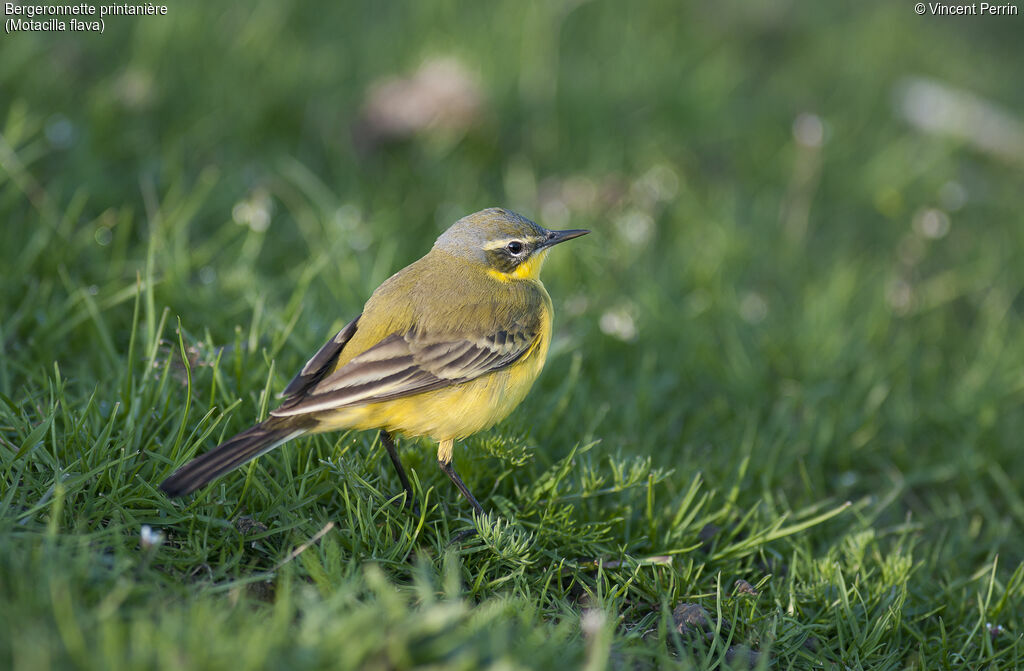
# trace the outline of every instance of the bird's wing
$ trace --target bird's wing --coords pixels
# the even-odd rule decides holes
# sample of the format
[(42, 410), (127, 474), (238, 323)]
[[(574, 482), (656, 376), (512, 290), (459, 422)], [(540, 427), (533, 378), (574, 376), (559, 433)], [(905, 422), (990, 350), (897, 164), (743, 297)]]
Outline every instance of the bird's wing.
[(332, 370), (342, 350), (355, 333), (360, 315), (345, 326), (331, 339), (321, 347), (279, 395), (279, 397), (291, 400), (308, 392)]
[(465, 382), (506, 367), (523, 357), (535, 346), (540, 337), (540, 329), (519, 326), (511, 330), (499, 330), (480, 338), (433, 336), (414, 330), (388, 336), (335, 371), (321, 379), (301, 397), (297, 397), (270, 413), (276, 416), (287, 416), (396, 399)]

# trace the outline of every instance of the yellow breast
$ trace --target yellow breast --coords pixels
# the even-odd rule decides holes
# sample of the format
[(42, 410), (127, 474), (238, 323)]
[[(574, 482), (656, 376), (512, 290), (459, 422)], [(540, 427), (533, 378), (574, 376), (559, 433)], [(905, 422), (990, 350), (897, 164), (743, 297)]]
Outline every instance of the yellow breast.
[(508, 367), (464, 383), (407, 397), (360, 406), (339, 409), (317, 417), (321, 424), (316, 428), (317, 432), (348, 428), (364, 430), (380, 428), (409, 437), (427, 436), (439, 441), (463, 438), (490, 427), (508, 416), (524, 399), (543, 368), (551, 339), (552, 323), (549, 298), (542, 313), (538, 340), (525, 355)]

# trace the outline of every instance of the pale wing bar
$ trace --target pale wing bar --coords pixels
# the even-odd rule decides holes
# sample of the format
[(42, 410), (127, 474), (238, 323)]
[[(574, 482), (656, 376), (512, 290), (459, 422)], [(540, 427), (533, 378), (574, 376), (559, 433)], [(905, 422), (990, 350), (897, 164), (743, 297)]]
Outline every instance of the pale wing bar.
[(502, 331), (478, 340), (432, 338), (413, 332), (389, 336), (336, 371), (320, 380), (306, 395), (294, 399), (271, 413), (276, 416), (288, 416), (396, 399), (465, 382), (510, 365), (530, 351), (537, 341), (538, 333), (525, 331), (513, 332)]
[(329, 372), (344, 347), (356, 331), (358, 320), (363, 315), (359, 315), (345, 326), (331, 339), (320, 348), (279, 395), (280, 399), (293, 397), (309, 390), (315, 385)]

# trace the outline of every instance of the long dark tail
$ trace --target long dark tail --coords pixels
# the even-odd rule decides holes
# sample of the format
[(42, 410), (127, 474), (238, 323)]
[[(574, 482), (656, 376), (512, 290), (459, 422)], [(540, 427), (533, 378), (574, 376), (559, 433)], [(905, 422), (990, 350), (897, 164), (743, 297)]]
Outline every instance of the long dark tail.
[(272, 417), (238, 434), (204, 454), (185, 464), (159, 485), (168, 496), (177, 497), (187, 495), (222, 475), (292, 439), (310, 430), (316, 423), (299, 421), (297, 417), (281, 418)]

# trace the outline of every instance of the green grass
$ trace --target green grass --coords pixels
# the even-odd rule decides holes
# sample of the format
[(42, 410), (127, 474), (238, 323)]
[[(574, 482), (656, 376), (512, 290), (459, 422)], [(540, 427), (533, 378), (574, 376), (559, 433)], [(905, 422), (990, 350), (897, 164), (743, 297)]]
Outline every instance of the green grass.
[[(176, 3), (166, 17), (109, 19), (103, 36), (12, 34), (0, 38), (0, 576), (0, 667), (14, 669), (381, 668), (747, 668), (744, 649), (757, 651), (761, 669), (1015, 668), (1024, 664), (1024, 270), (1023, 163), (1006, 136), (1003, 157), (958, 136), (917, 129), (900, 110), (906, 82), (921, 77), (969, 92), (1022, 123), (1020, 18), (917, 18), (910, 3), (868, 3), (844, 10), (813, 3), (640, 3), (420, 3), (402, 8), (370, 3), (275, 3), (223, 8), (214, 3)], [(556, 251), (544, 271), (557, 313), (555, 340), (543, 378), (513, 417), (455, 448), (460, 473), (491, 514), (478, 520), (437, 467), (428, 441), (399, 444), (418, 497), (419, 515), (393, 506), (402, 489), (374, 434), (353, 432), (299, 439), (182, 501), (168, 501), (155, 486), (177, 466), (266, 414), (288, 379), (388, 275), (425, 252), (438, 233), (462, 214), (500, 203), (552, 227), (590, 227), (594, 234)], [(477, 77), (486, 104), (477, 124), (356, 151), (351, 137), (368, 87), (434, 56), (455, 56)], [(707, 632), (679, 632), (672, 610), (697, 602), (713, 617)], [(269, 227), (245, 224), (253, 210), (270, 212)], [(156, 544), (141, 542), (143, 524), (163, 535)], [(452, 545), (453, 535), (473, 527), (479, 534)]]

